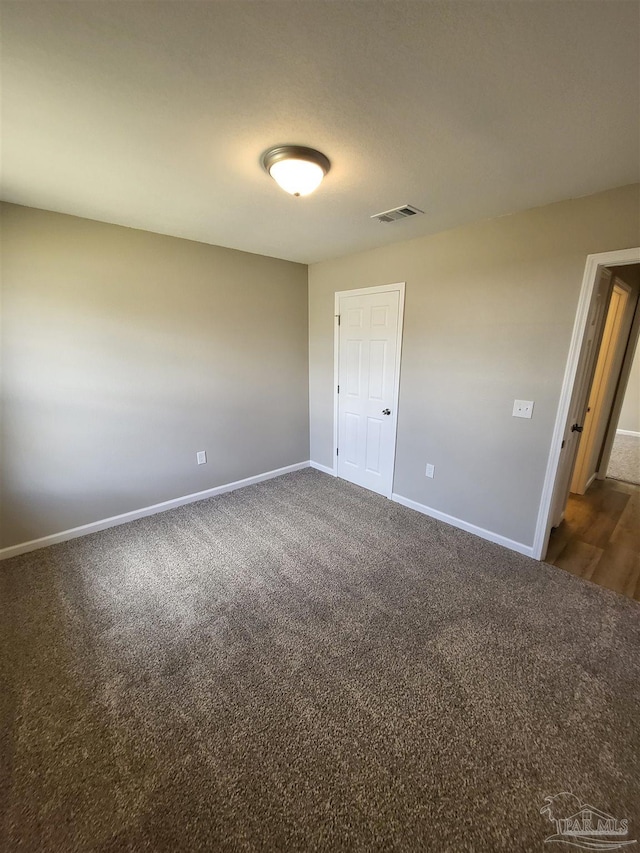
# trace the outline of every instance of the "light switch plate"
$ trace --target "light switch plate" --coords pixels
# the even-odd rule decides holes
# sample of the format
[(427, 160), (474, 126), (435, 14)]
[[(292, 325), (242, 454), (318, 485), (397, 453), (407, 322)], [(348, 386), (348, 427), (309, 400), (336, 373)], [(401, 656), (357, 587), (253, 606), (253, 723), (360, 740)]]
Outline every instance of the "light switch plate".
[(197, 463), (198, 465), (205, 464), (207, 461), (206, 455), (206, 451), (201, 451), (197, 452)]
[(427, 464), (426, 465), (426, 469), (425, 473), (426, 477), (430, 478), (434, 478), (434, 465), (429, 463)]
[(526, 418), (531, 419), (534, 406), (534, 401), (516, 400), (515, 399), (513, 409), (513, 417)]

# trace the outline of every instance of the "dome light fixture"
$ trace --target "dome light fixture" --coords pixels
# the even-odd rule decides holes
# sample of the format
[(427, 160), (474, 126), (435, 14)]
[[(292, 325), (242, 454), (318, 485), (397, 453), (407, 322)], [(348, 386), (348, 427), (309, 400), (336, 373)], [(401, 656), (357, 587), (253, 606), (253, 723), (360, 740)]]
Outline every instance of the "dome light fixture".
[(297, 197), (307, 195), (314, 191), (321, 183), (325, 175), (329, 172), (331, 165), (327, 157), (319, 151), (307, 147), (291, 145), (275, 146), (264, 153), (262, 160), (264, 168), (279, 185), (285, 191)]

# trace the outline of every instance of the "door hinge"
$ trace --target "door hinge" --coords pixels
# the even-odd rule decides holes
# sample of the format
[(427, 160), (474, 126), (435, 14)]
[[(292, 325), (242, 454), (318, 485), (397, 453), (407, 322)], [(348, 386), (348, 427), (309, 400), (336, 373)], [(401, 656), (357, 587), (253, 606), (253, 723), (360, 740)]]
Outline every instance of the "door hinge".
[(565, 440), (563, 440), (561, 446), (561, 450), (564, 449), (565, 445)]
[(338, 326), (340, 326), (341, 322), (341, 315), (336, 315), (338, 323)]
[(340, 387), (338, 384), (337, 388), (337, 392), (339, 395), (340, 391)]
[(338, 457), (339, 453), (339, 448), (337, 448), (336, 450), (336, 454)]

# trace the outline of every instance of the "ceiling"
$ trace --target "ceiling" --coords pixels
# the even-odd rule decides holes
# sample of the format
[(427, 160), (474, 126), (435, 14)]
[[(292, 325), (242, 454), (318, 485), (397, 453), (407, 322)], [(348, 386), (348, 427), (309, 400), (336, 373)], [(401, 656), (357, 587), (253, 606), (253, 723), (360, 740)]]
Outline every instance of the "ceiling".
[[(639, 180), (640, 34), (638, 3), (614, 0), (438, 2), (270, 2), (180, 2), (22, 1), (2, 2), (3, 198), (9, 201), (287, 259), (310, 263)], [(293, 143), (319, 148), (333, 161), (331, 171), (316, 194), (298, 199), (285, 195), (260, 167), (261, 154), (271, 145)], [(426, 215), (385, 225), (370, 219), (371, 214), (406, 203), (419, 207)]]

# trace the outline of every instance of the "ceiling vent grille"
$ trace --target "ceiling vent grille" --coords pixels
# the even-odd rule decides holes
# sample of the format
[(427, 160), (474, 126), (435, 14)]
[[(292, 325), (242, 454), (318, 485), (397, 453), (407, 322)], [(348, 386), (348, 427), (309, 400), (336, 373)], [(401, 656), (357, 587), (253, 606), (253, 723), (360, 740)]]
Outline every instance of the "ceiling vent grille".
[(391, 222), (415, 216), (425, 212), (409, 204), (406, 204), (374, 215), (370, 217), (384, 223)]

